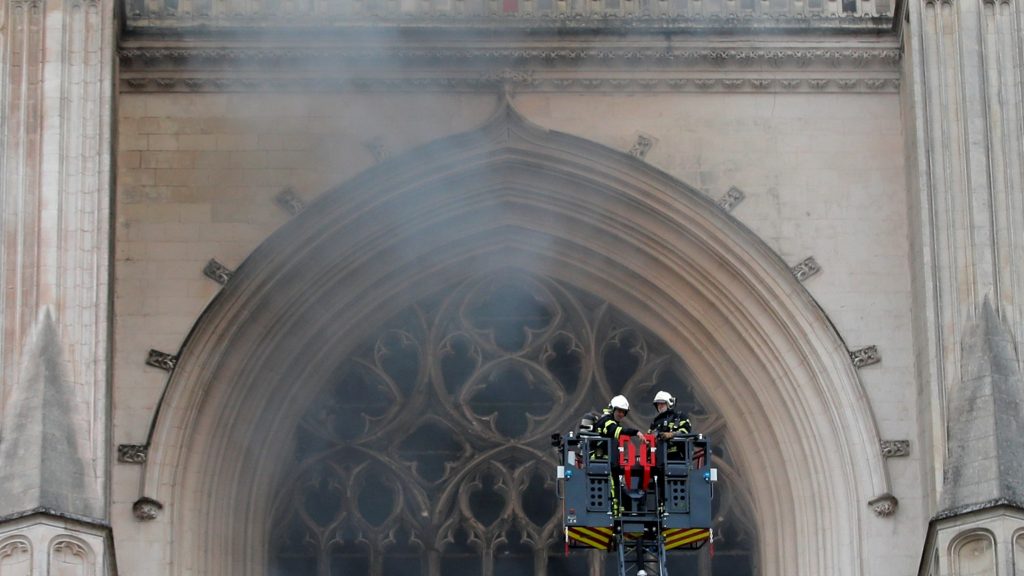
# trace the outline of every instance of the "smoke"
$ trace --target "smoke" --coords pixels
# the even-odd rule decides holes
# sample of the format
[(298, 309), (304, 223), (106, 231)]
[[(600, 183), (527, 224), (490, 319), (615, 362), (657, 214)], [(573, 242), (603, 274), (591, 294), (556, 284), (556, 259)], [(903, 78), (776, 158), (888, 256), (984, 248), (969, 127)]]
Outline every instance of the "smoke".
[[(122, 213), (152, 260), (161, 254), (193, 276), (211, 256), (228, 263), (241, 283), (282, 242), (310, 241), (305, 259), (282, 265), (292, 285), (309, 282), (301, 303), (269, 294), (253, 316), (266, 319), (295, 315), (267, 326), (267, 338), (290, 348), (273, 354), (287, 363), (238, 387), (273, 391), (273, 399), (303, 398), (301, 414), (273, 436), (290, 455), (280, 463), (269, 554), (272, 574), (350, 573), (373, 574), (479, 574), (484, 561), (494, 573), (528, 574), (539, 555), (551, 574), (585, 574), (587, 561), (560, 558), (547, 548), (558, 539), (548, 433), (568, 427), (621, 391), (643, 406), (655, 386), (667, 386), (682, 399), (688, 390), (681, 380), (666, 381), (672, 359), (619, 312), (609, 312), (600, 299), (553, 280), (551, 265), (529, 260), (531, 253), (551, 253), (552, 235), (526, 232), (539, 211), (509, 213), (505, 172), (531, 167), (479, 161), (495, 142), (483, 131), (470, 140), (480, 146), (471, 170), (444, 162), (472, 157), (461, 134), (481, 128), (510, 95), (568, 88), (583, 91), (631, 76), (608, 65), (636, 50), (592, 29), (604, 25), (601, 14), (587, 14), (589, 26), (511, 16), (561, 10), (559, 1), (431, 4), (431, 12), (409, 2), (351, 3), (351, 12), (319, 12), (320, 3), (258, 4), (165, 0), (162, 11), (151, 13), (154, 3), (129, 2), (128, 25), (122, 43), (122, 83), (143, 110), (123, 114), (127, 145), (120, 196)], [(209, 284), (171, 284), (157, 276), (133, 279), (160, 304), (182, 286), (188, 298), (172, 302), (197, 313), (214, 294)], [(357, 335), (304, 329), (347, 314), (366, 319)], [(242, 439), (228, 450), (254, 461), (281, 449)], [(423, 183), (397, 193), (385, 184), (427, 165)], [(655, 9), (655, 3), (605, 2), (620, 18)], [(652, 40), (636, 58), (671, 58), (671, 40)], [(571, 236), (570, 224), (553, 211), (543, 215), (545, 228)], [(272, 201), (286, 188), (294, 193), (295, 217)], [(358, 244), (324, 245), (318, 232)], [(585, 267), (607, 264), (591, 254), (578, 254)], [(483, 25), (490, 16), (507, 19), (499, 31)], [(647, 416), (636, 411), (630, 424), (645, 430)], [(322, 222), (325, 213), (339, 216), (344, 223)], [(373, 302), (380, 310), (361, 309), (353, 303)], [(591, 47), (598, 36), (612, 48)], [(465, 177), (488, 186), (475, 191)], [(182, 309), (161, 311), (180, 318)], [(506, 250), (493, 239), (505, 235)]]

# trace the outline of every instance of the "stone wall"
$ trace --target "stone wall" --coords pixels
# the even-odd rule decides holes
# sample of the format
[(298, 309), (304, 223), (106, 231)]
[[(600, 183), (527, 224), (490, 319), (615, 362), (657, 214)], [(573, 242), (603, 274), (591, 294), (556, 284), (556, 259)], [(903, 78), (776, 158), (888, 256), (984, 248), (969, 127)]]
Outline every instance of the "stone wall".
[[(907, 204), (899, 98), (896, 94), (815, 93), (594, 95), (575, 93), (527, 93), (513, 97), (513, 104), (529, 121), (636, 155), (718, 200), (731, 192), (731, 214), (758, 234), (786, 263), (795, 266), (811, 256), (822, 270), (803, 281), (851, 350), (876, 345), (883, 362), (859, 370), (882, 440), (910, 440), (909, 456), (889, 459), (889, 473), (900, 510), (889, 520), (887, 533), (865, 533), (864, 573), (882, 576), (910, 573), (917, 564), (927, 515), (919, 458), (913, 356)], [(287, 188), (306, 205), (384, 157), (482, 124), (497, 106), (492, 94), (318, 94), (312, 95), (123, 93), (119, 101), (115, 249), (114, 352), (114, 443), (143, 445), (168, 376), (165, 371), (145, 364), (150, 348), (175, 355), (199, 316), (221, 286), (202, 272), (212, 258), (232, 270), (291, 214), (275, 199)], [(170, 562), (170, 540), (132, 517), (131, 506), (139, 497), (139, 466), (115, 464), (112, 520), (121, 569), (128, 573), (157, 573), (151, 567)]]

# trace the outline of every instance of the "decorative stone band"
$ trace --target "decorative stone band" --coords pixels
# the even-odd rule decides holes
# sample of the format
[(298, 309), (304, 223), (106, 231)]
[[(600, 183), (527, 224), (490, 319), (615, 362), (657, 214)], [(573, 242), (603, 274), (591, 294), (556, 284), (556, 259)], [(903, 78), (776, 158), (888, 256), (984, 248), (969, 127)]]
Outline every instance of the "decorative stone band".
[(872, 507), (874, 513), (880, 517), (885, 517), (892, 516), (898, 510), (898, 499), (891, 494), (885, 493), (869, 501), (868, 505)]
[(855, 368), (860, 368), (871, 365), (876, 364), (881, 362), (881, 357), (876, 346), (872, 345), (850, 351), (850, 356)]
[(146, 462), (148, 454), (148, 445), (142, 444), (121, 444), (117, 446), (118, 454), (118, 461), (122, 463), (137, 464), (142, 464)]
[(812, 255), (791, 268), (791, 270), (797, 280), (802, 282), (815, 275), (821, 271), (821, 267), (816, 261)]
[(133, 505), (133, 513), (136, 518), (141, 521), (155, 520), (163, 509), (163, 504), (154, 499), (145, 496), (138, 499)]
[(736, 4), (722, 3), (706, 6), (698, 0), (642, 4), (601, 0), (538, 3), (534, 0), (463, 0), (456, 3), (426, 1), (419, 4), (398, 3), (385, 0), (337, 0), (332, 2), (239, 4), (224, 0), (124, 0), (127, 31), (141, 30), (182, 31), (191, 29), (220, 30), (258, 29), (287, 26), (299, 30), (379, 29), (392, 27), (500, 31), (523, 29), (536, 30), (592, 30), (611, 31), (634, 30), (670, 31), (735, 29), (821, 31), (884, 31), (892, 28), (894, 4), (888, 0), (855, 0), (851, 2), (825, 2), (816, 7), (797, 0), (789, 0), (763, 7), (755, 4), (737, 9)]
[(178, 359), (177, 356), (153, 349), (151, 349), (146, 360), (146, 364), (169, 372), (173, 371), (176, 365)]
[(274, 200), (276, 204), (293, 216), (297, 215), (305, 209), (305, 205), (303, 199), (290, 187), (284, 189), (275, 196)]
[(628, 154), (639, 159), (644, 159), (649, 151), (652, 149), (657, 142), (657, 139), (647, 133), (637, 132), (636, 140), (632, 147), (628, 150)]
[(731, 211), (745, 199), (745, 193), (737, 187), (733, 186), (717, 201), (717, 205), (725, 211)]
[(883, 457), (889, 458), (892, 457), (902, 457), (909, 456), (910, 452), (910, 440), (881, 440), (880, 446)]
[[(304, 47), (201, 47), (173, 46), (124, 47), (119, 52), (120, 61), (126, 68), (182, 68), (185, 63), (190, 68), (222, 67), (226, 65), (258, 65), (263, 68), (278, 66), (286, 68), (296, 63), (355, 61), (382, 63), (393, 61), (448, 64), (470, 58), (479, 62), (515, 62), (519, 66), (532, 62), (549, 64), (570, 63), (576, 66), (591, 61), (607, 64), (617, 62), (660, 64), (673, 68), (683, 68), (689, 65), (712, 65), (717, 69), (784, 69), (788, 67), (827, 67), (831, 69), (897, 69), (901, 58), (899, 47), (865, 47), (849, 48), (821, 47), (724, 47), (716, 48), (690, 47), (638, 46), (634, 43), (628, 46), (566, 46), (563, 39), (559, 45), (498, 47), (469, 45), (462, 47), (380, 46)], [(531, 69), (501, 67), (492, 64), (487, 75), (494, 80), (528, 81), (534, 73)]]
[(260, 77), (234, 77), (224, 73), (213, 76), (155, 76), (150, 72), (134, 71), (123, 74), (120, 87), (123, 92), (315, 92), (360, 91), (404, 92), (409, 91), (493, 91), (505, 86), (514, 85), (517, 91), (570, 92), (574, 91), (624, 93), (675, 92), (759, 92), (894, 93), (899, 91), (900, 81), (895, 72), (853, 77), (796, 76), (779, 77), (747, 76), (611, 76), (591, 77), (553, 73), (544, 77), (532, 76), (520, 82), (492, 77), (487, 74), (444, 74), (397, 77), (334, 77), (282, 78), (270, 76)]
[(203, 274), (207, 277), (217, 282), (222, 285), (226, 285), (234, 273), (233, 271), (215, 259), (210, 259), (203, 270)]

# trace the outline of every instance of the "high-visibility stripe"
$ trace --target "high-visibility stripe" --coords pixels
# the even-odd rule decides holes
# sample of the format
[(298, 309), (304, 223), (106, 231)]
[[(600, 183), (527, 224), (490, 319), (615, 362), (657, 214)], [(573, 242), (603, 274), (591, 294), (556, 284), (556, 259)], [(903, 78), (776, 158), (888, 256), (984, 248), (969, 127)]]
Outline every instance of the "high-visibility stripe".
[(663, 535), (666, 542), (673, 541), (689, 537), (698, 534), (705, 534), (709, 531), (707, 529), (668, 529), (663, 532)]
[(604, 550), (608, 550), (609, 546), (589, 539), (578, 534), (570, 533), (569, 537), (572, 540), (593, 548)]
[(603, 550), (609, 550), (611, 546), (611, 529), (588, 527), (572, 527), (567, 530), (569, 538), (586, 545)]
[(612, 539), (612, 533), (611, 529), (604, 530), (600, 528), (582, 527), (574, 527), (572, 530), (578, 531), (591, 537), (605, 542), (610, 543)]
[(689, 544), (706, 540), (710, 538), (710, 530), (704, 529), (696, 529), (684, 530), (679, 529), (671, 531), (673, 532), (670, 536), (667, 529), (664, 541), (665, 549), (669, 550)]

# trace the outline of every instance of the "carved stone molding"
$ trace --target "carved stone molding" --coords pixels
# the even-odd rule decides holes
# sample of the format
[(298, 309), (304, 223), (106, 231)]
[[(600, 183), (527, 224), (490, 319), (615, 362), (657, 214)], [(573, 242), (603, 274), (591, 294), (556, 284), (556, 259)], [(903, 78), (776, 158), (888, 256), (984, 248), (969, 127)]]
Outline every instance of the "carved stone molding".
[(58, 562), (64, 565), (76, 565), (81, 568), (91, 567), (93, 556), (92, 550), (88, 548), (80, 542), (64, 538), (57, 541), (51, 546), (51, 562)]
[(745, 199), (745, 193), (737, 187), (733, 186), (717, 201), (717, 205), (725, 211), (731, 211)]
[(596, 0), (586, 5), (566, 2), (558, 9), (539, 9), (535, 5), (513, 3), (510, 10), (499, 9), (497, 3), (468, 0), (459, 2), (450, 8), (437, 3), (403, 4), (386, 0), (299, 4), (291, 4), (284, 10), (284, 3), (261, 4), (253, 6), (232, 4), (219, 0), (180, 10), (179, 4), (170, 0), (158, 0), (151, 2), (127, 2), (125, 8), (127, 33), (141, 30), (186, 31), (190, 29), (248, 31), (279, 27), (285, 18), (289, 25), (298, 29), (335, 30), (397, 27), (497, 31), (520, 30), (557, 31), (561, 30), (594, 31), (670, 32), (692, 30), (710, 31), (739, 29), (773, 31), (885, 31), (892, 27), (893, 15), (887, 10), (879, 14), (874, 2), (858, 1), (854, 10), (840, 9), (829, 2), (824, 9), (808, 11), (802, 3), (793, 0), (773, 10), (738, 11), (724, 5), (703, 7), (698, 0), (684, 0), (681, 5), (665, 3), (641, 8), (635, 5)]
[(233, 275), (233, 271), (215, 259), (210, 259), (202, 271), (204, 275), (222, 285), (226, 285)]
[(169, 372), (173, 371), (176, 365), (178, 359), (177, 356), (153, 349), (151, 349), (146, 360), (146, 364)]
[(142, 444), (121, 444), (117, 446), (118, 454), (118, 462), (134, 464), (142, 464), (147, 461), (148, 453), (148, 445)]
[[(773, 69), (817, 67), (864, 69), (877, 68), (896, 70), (902, 55), (898, 49), (873, 47), (841, 49), (819, 48), (736, 47), (713, 48), (615, 47), (552, 46), (540, 47), (500, 47), (468, 45), (464, 47), (348, 47), (230, 47), (124, 47), (119, 52), (120, 62), (127, 69), (173, 68), (194, 68), (257, 65), (263, 68), (313, 62), (373, 62), (394, 61), (449, 64), (453, 61), (481, 63), (514, 62), (520, 65), (531, 63), (568, 63), (576, 66), (587, 62), (662, 65), (676, 68), (697, 65), (713, 65), (718, 69), (762, 69), (766, 66)], [(481, 73), (479, 78), (492, 82), (529, 83), (534, 71), (505, 67)]]
[(877, 348), (878, 347), (873, 345), (850, 351), (851, 359), (855, 368), (860, 368), (871, 365), (876, 364), (881, 362), (881, 358)]
[[(534, 75), (517, 84), (517, 91), (574, 91), (624, 93), (643, 92), (778, 92), (893, 93), (899, 91), (900, 79), (887, 71), (884, 76), (840, 79), (808, 77), (783, 78), (741, 77), (679, 77), (603, 76), (597, 77)], [(311, 92), (360, 91), (492, 91), (505, 83), (485, 75), (453, 75), (389, 77), (311, 77), (305, 78), (255, 77), (169, 77), (142, 75), (125, 75), (121, 81), (121, 92), (215, 92), (236, 91)]]
[(0, 560), (16, 556), (22, 556), (29, 557), (31, 553), (31, 545), (29, 541), (21, 537), (17, 537), (6, 542), (0, 547)]
[(875, 514), (880, 517), (888, 517), (894, 515), (898, 508), (898, 499), (891, 494), (887, 493), (874, 498), (867, 503), (871, 506)]
[(148, 497), (142, 497), (133, 504), (133, 513), (136, 518), (141, 521), (155, 520), (163, 509), (163, 505), (158, 501)]
[(909, 456), (910, 452), (910, 440), (881, 440), (880, 446), (883, 457), (889, 458), (892, 457), (902, 457)]
[(285, 210), (290, 214), (294, 216), (304, 211), (305, 205), (302, 199), (291, 187), (284, 189), (275, 196), (274, 200), (276, 204)]
[(792, 271), (797, 280), (802, 282), (815, 275), (821, 271), (821, 267), (816, 261), (812, 255), (791, 268)]
[(652, 149), (657, 142), (657, 139), (645, 133), (637, 132), (636, 140), (628, 152), (629, 154), (639, 159), (644, 159), (649, 151)]
[(534, 71), (527, 69), (519, 69), (505, 68), (499, 71), (487, 71), (479, 74), (479, 78), (482, 82), (490, 84), (513, 85), (531, 85), (534, 81)]

